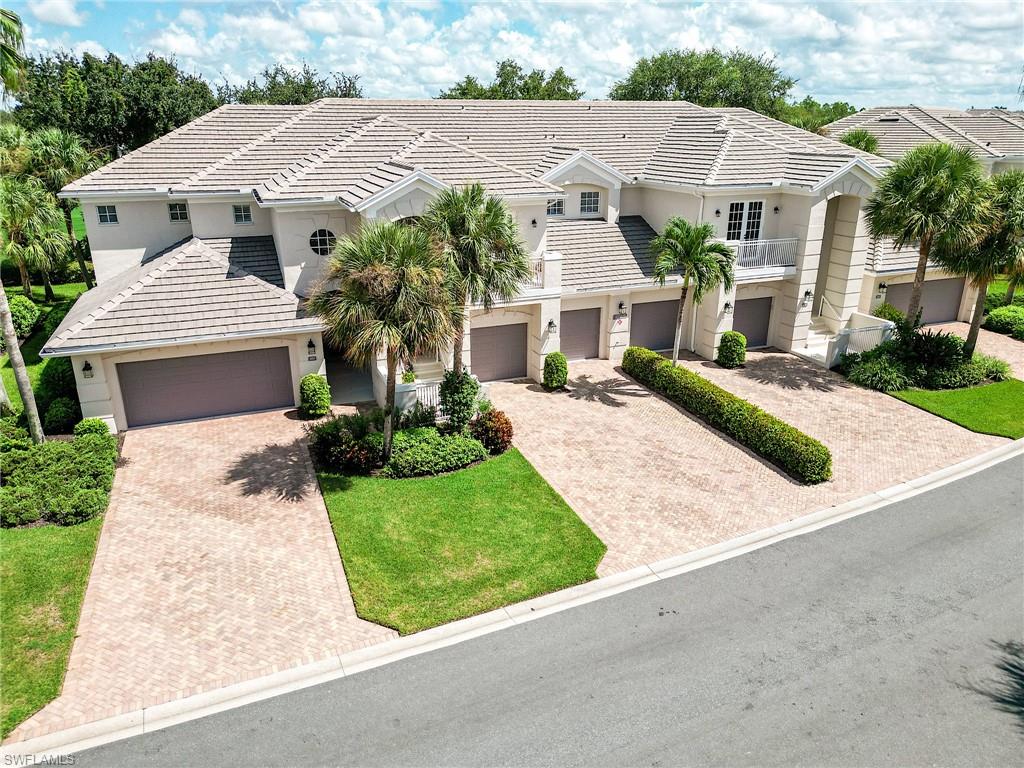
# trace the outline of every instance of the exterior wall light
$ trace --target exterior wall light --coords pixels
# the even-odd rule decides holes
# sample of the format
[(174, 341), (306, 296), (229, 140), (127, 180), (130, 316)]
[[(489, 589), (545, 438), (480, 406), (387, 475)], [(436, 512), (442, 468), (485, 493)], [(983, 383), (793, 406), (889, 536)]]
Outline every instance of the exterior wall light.
[(93, 368), (87, 359), (82, 366), (82, 377), (88, 379), (93, 378), (94, 374)]
[(725, 315), (732, 315), (734, 307), (732, 303), (727, 301), (723, 307), (723, 311)]
[(547, 331), (551, 334), (557, 333), (557, 329), (558, 327), (556, 321), (553, 319), (549, 319), (547, 326)]
[(801, 306), (804, 307), (808, 306), (813, 298), (814, 293), (809, 289), (804, 292), (802, 301)]
[(883, 293), (887, 291), (887, 285), (884, 281), (878, 285), (878, 290)]
[(777, 215), (779, 214), (781, 209), (780, 208), (779, 206), (775, 206), (773, 210), (774, 214)]
[(313, 340), (310, 338), (307, 343), (308, 361), (313, 361), (317, 359), (316, 350), (316, 346)]
[(619, 301), (617, 306), (618, 314), (621, 316), (627, 316), (627, 310), (626, 305), (624, 301)]
[(535, 218), (531, 220), (531, 226), (534, 228), (538, 227), (537, 226), (537, 219)]
[(716, 218), (720, 217), (721, 213), (721, 211), (720, 209), (716, 209), (714, 213), (714, 214)]

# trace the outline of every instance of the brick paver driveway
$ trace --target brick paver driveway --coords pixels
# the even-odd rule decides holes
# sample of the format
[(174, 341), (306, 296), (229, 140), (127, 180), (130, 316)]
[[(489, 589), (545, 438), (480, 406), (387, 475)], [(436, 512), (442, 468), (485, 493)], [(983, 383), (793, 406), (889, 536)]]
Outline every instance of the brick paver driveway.
[(397, 636), (394, 631), (357, 619), (326, 512), (302, 438), (301, 424), (278, 411), (129, 431), (122, 451), (128, 463), (118, 470), (61, 696), (18, 728), (12, 738), (26, 738), (230, 684)]
[(908, 480), (1002, 444), (1003, 439), (975, 434), (883, 394), (854, 387), (838, 376), (784, 353), (750, 353), (746, 368), (730, 371), (698, 359), (684, 363), (724, 387), (770, 411), (825, 443), (833, 451), (834, 480), (818, 486), (800, 486), (765, 462), (629, 379), (605, 359), (570, 364), (570, 392), (546, 393), (538, 385), (526, 383), (492, 383), (490, 387), (492, 402), (511, 416), (516, 430), (515, 444), (607, 545), (609, 550), (598, 570), (602, 576), (716, 543)]
[[(996, 333), (980, 328), (977, 349), (983, 353), (1001, 358), (1010, 364), (1014, 377), (1024, 380), (1024, 342), (1016, 340), (1007, 335)], [(967, 337), (970, 327), (968, 323), (960, 322), (950, 322), (928, 326), (934, 329), (951, 332), (963, 338)]]

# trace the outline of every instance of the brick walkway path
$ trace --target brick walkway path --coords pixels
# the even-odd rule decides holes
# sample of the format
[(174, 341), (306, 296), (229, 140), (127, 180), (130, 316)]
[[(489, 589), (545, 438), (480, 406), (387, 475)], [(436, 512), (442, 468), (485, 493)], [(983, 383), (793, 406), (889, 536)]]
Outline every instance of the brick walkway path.
[(61, 696), (16, 729), (10, 740), (23, 739), (223, 686), (389, 639), (397, 633), (356, 617), (330, 525), (302, 439), (301, 424), (278, 411), (129, 431), (122, 450), (129, 463), (118, 470)]
[(685, 363), (718, 384), (763, 407), (827, 444), (834, 455), (834, 480), (818, 486), (800, 486), (757, 457), (688, 416), (685, 412), (633, 382), (604, 359), (570, 364), (570, 393), (546, 393), (536, 384), (491, 383), (491, 399), (514, 420), (517, 446), (609, 547), (598, 574), (605, 575), (716, 543), (908, 480), (1005, 443), (1002, 439), (975, 434), (888, 396), (848, 385), (843, 378), (784, 353), (751, 353), (746, 368), (727, 371), (700, 359)]
[[(1014, 377), (1024, 380), (1024, 342), (1016, 340), (1007, 335), (995, 333), (984, 329), (980, 329), (977, 350), (983, 353), (1001, 358), (1010, 364)], [(929, 327), (953, 333), (963, 338), (968, 336), (970, 325), (962, 322), (950, 322), (931, 326)]]

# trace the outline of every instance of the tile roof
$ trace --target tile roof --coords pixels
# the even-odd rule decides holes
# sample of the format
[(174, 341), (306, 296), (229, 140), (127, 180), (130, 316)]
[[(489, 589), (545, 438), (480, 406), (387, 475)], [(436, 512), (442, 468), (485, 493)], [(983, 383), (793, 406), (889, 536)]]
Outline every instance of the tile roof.
[(262, 200), (341, 199), (351, 206), (406, 177), (418, 168), (450, 185), (478, 179), (502, 195), (544, 195), (551, 190), (538, 177), (581, 149), (630, 178), (687, 185), (760, 184), (785, 183), (814, 186), (855, 156), (880, 169), (887, 164), (879, 158), (743, 109), (707, 109), (686, 102), (504, 101), (324, 99), (302, 107), (225, 106), (67, 186), (66, 193), (155, 190), (181, 195), (255, 189)]
[(828, 135), (838, 137), (853, 129), (866, 129), (878, 138), (880, 155), (892, 159), (897, 159), (910, 149), (926, 143), (941, 142), (967, 148), (977, 157), (995, 160), (1011, 156), (1024, 156), (1024, 117), (1021, 113), (1002, 110), (960, 110), (948, 108), (928, 108), (909, 105), (900, 107), (880, 107), (867, 109), (827, 125), (823, 129)]
[(547, 225), (548, 250), (562, 254), (562, 287), (568, 291), (587, 291), (643, 285), (654, 285), (654, 259), (650, 250), (650, 242), (657, 234), (642, 216), (621, 216), (616, 224), (600, 219), (549, 219)]
[[(41, 354), (65, 355), (95, 349), (160, 345), (255, 335), (319, 329), (322, 323), (305, 314), (299, 297), (237, 266), (247, 262), (258, 267), (265, 261), (265, 250), (254, 242), (235, 244), (228, 238), (209, 241), (191, 237), (138, 266), (112, 278), (82, 295), (45, 345)], [(246, 242), (264, 238), (237, 238)]]

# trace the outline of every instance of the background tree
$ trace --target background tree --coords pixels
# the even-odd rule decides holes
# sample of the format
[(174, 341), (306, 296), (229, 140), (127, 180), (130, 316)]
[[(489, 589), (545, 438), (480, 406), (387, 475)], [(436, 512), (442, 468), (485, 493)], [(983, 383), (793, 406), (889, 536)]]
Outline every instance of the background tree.
[(350, 76), (343, 73), (331, 73), (327, 76), (321, 76), (317, 70), (304, 63), (301, 70), (290, 69), (280, 64), (265, 67), (258, 78), (252, 78), (243, 86), (232, 86), (226, 81), (217, 87), (217, 100), (222, 103), (299, 105), (308, 104), (322, 98), (362, 98), (362, 90), (358, 83), (358, 76)]
[(19, 91), (24, 81), (25, 67), (23, 44), (23, 26), (19, 15), (11, 10), (0, 7), (0, 84), (2, 84), (2, 95), (4, 101), (10, 95)]
[(326, 323), (328, 339), (344, 351), (349, 360), (360, 366), (372, 364), (380, 352), (384, 353), (387, 363), (384, 433), (384, 462), (391, 454), (397, 368), (400, 360), (413, 358), (418, 354), (444, 351), (451, 342), (461, 311), (455, 311), (440, 254), (431, 248), (426, 233), (419, 228), (391, 222), (379, 221), (366, 224), (354, 235), (339, 241), (325, 271), (324, 280), (314, 291), (307, 306)]
[(798, 102), (793, 102), (786, 105), (779, 117), (786, 122), (811, 132), (818, 132), (823, 126), (840, 119), (856, 113), (857, 109), (852, 105), (846, 102), (820, 103), (808, 96)]
[(891, 237), (897, 248), (917, 247), (919, 255), (907, 313), (908, 319), (914, 322), (918, 315), (927, 264), (933, 249), (939, 246), (950, 251), (957, 251), (968, 247), (982, 236), (984, 219), (981, 209), (986, 205), (984, 193), (985, 184), (981, 166), (968, 150), (946, 144), (936, 143), (918, 146), (905, 153), (880, 179), (865, 208), (869, 233), (873, 238)]
[(876, 136), (866, 129), (853, 129), (846, 132), (839, 137), (839, 141), (850, 146), (876, 155), (878, 151), (878, 140)]
[(17, 177), (8, 175), (0, 178), (0, 253), (18, 265), (24, 295), (31, 297), (30, 269), (43, 274), (46, 299), (53, 302), (55, 296), (49, 278), (50, 271), (62, 263), (70, 244), (63, 230), (63, 217), (54, 200), (39, 180), (31, 177)]
[(964, 346), (964, 355), (968, 358), (973, 356), (985, 310), (985, 301), (989, 284), (1007, 271), (1024, 265), (1024, 171), (1014, 170), (995, 175), (986, 184), (985, 196), (988, 204), (979, 210), (984, 228), (982, 238), (964, 247), (949, 247), (940, 240), (934, 256), (936, 263), (953, 273), (966, 277), (978, 291), (969, 333)]
[(715, 240), (714, 226), (709, 223), (696, 225), (681, 217), (676, 216), (669, 219), (663, 232), (651, 241), (651, 248), (656, 260), (654, 271), (656, 281), (663, 286), (670, 275), (679, 274), (683, 280), (680, 297), (672, 359), (674, 364), (678, 361), (683, 319), (687, 297), (692, 285), (694, 305), (699, 304), (707, 293), (721, 284), (727, 292), (733, 285), (734, 252), (729, 246)]
[(522, 66), (510, 59), (497, 62), (494, 82), (484, 85), (472, 76), (467, 76), (447, 90), (441, 92), (437, 98), (448, 99), (567, 100), (576, 100), (583, 97), (584, 92), (576, 87), (576, 81), (560, 67), (548, 74), (544, 70), (536, 69), (526, 72)]
[(28, 134), (24, 129), (13, 123), (0, 124), (0, 175), (22, 175), (25, 171), (29, 161)]
[[(20, 348), (6, 294), (1, 280), (0, 283), (0, 329), (2, 333), (10, 363), (14, 373), (17, 386), (23, 402), (24, 412), (28, 425), (29, 432), (34, 443), (38, 444), (44, 442), (44, 437), (37, 406), (31, 384)], [(0, 382), (0, 390), (4, 386)]]
[(787, 106), (785, 99), (796, 81), (782, 74), (773, 58), (764, 54), (756, 55), (736, 49), (727, 54), (714, 47), (706, 51), (672, 49), (638, 61), (624, 80), (617, 82), (610, 91), (610, 98), (618, 100), (686, 100), (705, 107), (744, 107), (772, 117), (782, 117)]
[[(531, 273), (528, 255), (520, 237), (516, 221), (500, 198), (488, 195), (481, 184), (475, 183), (465, 187), (444, 189), (428, 206), (418, 224), (429, 234), (433, 248), (443, 258), (461, 318), (465, 307), (471, 303), (480, 304), (487, 311), (498, 301), (510, 301), (518, 295)], [(464, 324), (460, 318), (454, 333), (453, 370), (462, 374)]]

